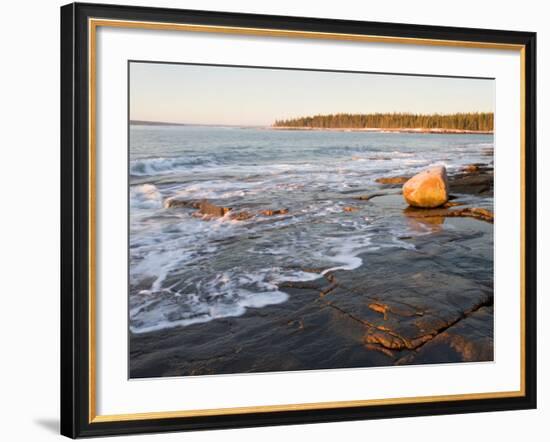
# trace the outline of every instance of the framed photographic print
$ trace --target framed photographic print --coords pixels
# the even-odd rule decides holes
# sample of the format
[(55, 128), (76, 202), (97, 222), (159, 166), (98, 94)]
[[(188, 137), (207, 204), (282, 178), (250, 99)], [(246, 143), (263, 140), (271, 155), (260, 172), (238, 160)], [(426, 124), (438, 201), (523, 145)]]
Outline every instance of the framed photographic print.
[(288, 424), (535, 408), (536, 404), (536, 316), (535, 33), (107, 5), (71, 4), (61, 8), (61, 352), (61, 433), (72, 437)]

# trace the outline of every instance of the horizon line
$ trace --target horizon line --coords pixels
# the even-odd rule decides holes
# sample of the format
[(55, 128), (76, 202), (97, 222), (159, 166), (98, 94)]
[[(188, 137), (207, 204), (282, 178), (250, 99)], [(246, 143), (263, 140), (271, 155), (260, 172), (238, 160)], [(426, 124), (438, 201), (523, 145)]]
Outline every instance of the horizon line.
[(233, 127), (274, 127), (277, 121), (285, 121), (303, 118), (336, 115), (403, 115), (426, 116), (449, 116), (458, 115), (481, 114), (489, 114), (494, 116), (494, 112), (490, 111), (453, 112), (451, 113), (437, 113), (439, 112), (429, 113), (399, 112), (384, 112), (358, 113), (348, 112), (326, 113), (304, 116), (279, 118), (268, 124), (248, 124), (244, 123), (236, 124), (210, 123), (199, 123), (177, 122), (170, 121), (148, 120), (136, 119), (128, 118), (128, 123), (138, 125), (159, 125), (202, 126)]

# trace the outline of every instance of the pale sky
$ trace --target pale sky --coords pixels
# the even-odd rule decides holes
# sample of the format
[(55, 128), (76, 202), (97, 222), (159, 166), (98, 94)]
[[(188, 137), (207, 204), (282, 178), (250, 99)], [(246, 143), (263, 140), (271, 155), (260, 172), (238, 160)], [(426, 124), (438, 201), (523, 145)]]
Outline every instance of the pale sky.
[(246, 125), (271, 125), (275, 120), (320, 114), (394, 112), (429, 113), (494, 112), (494, 80), (389, 75), (361, 73), (345, 73), (209, 66), (130, 62), (130, 119), (195, 124)]

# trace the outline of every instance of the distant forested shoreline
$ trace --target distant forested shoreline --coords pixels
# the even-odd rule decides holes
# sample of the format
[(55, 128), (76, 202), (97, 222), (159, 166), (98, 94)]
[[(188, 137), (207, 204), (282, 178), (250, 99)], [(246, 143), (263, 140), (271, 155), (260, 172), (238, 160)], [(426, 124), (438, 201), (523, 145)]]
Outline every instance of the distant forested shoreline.
[(493, 131), (494, 113), (479, 113), (432, 114), (392, 113), (354, 114), (345, 113), (309, 116), (275, 121), (272, 127), (281, 128), (341, 129), (435, 129), (465, 131), (480, 131), (489, 132)]

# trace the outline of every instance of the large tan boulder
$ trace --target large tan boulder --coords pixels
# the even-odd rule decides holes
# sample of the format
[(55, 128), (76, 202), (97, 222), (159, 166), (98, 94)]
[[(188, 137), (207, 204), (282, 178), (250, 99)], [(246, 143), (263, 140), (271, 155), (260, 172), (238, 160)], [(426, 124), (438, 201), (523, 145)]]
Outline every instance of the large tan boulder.
[(448, 197), (449, 191), (446, 170), (444, 166), (437, 166), (426, 170), (414, 176), (403, 185), (403, 196), (405, 200), (410, 206), (424, 208), (433, 208), (438, 207), (444, 204), (448, 201)]

